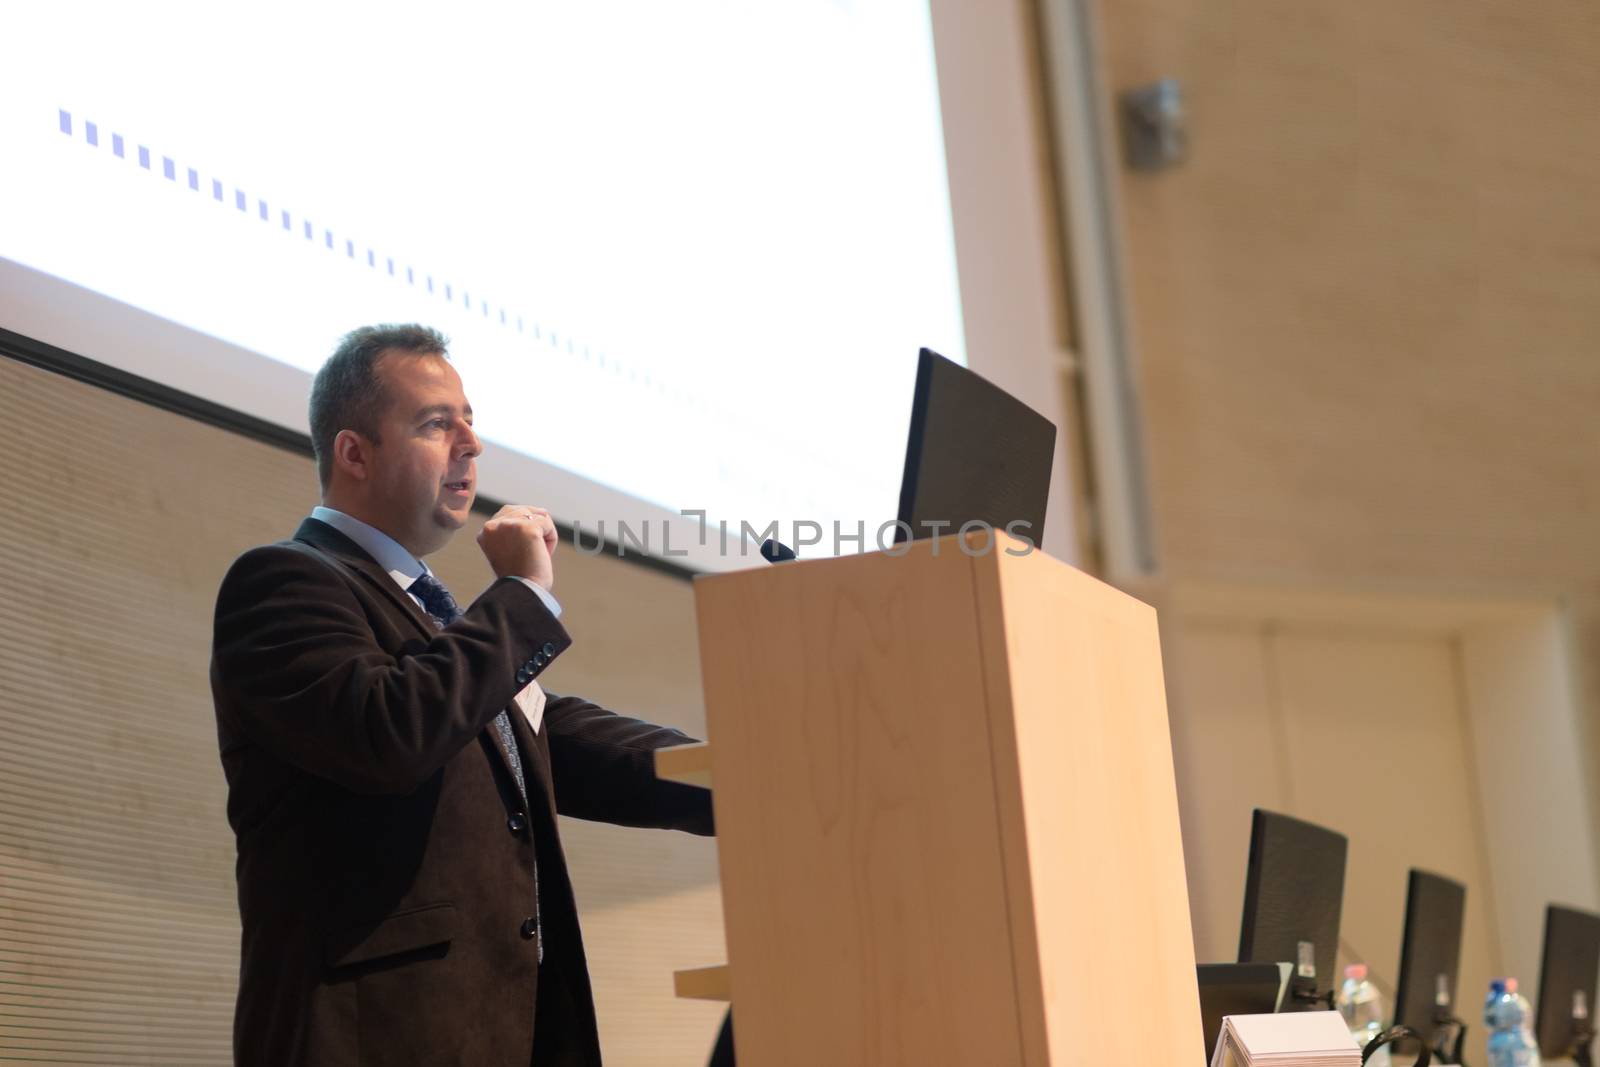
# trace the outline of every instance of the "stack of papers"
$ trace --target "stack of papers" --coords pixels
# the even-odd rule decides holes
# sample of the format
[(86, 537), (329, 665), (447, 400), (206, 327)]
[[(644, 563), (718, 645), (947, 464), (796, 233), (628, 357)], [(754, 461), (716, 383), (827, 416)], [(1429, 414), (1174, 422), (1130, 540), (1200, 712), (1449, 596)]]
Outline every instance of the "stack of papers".
[(1225, 1016), (1210, 1067), (1361, 1067), (1361, 1052), (1339, 1012), (1326, 1011), (1262, 1015)]

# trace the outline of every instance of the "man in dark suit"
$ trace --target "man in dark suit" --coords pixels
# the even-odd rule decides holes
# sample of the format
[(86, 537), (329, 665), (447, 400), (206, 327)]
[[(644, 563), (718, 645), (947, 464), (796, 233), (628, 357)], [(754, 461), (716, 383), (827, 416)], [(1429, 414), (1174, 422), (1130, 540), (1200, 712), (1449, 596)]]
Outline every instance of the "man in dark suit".
[(238, 841), (237, 878), (243, 932), (234, 1057), (240, 1064), (599, 1064), (594, 1006), (555, 814), (710, 834), (709, 794), (654, 778), (652, 750), (691, 740), (677, 731), (618, 716), (578, 698), (544, 695), (535, 679), (570, 643), (552, 593), (556, 527), (542, 508), (508, 505), (486, 522), (477, 541), (497, 580), (462, 610), (422, 561), (466, 523), (475, 493), (476, 438), (470, 408), (438, 333), (415, 326), (366, 328), (349, 334), (315, 379), (310, 418), (324, 501), (289, 540), (249, 550), (232, 565), (218, 594), (211, 675), (231, 824)]

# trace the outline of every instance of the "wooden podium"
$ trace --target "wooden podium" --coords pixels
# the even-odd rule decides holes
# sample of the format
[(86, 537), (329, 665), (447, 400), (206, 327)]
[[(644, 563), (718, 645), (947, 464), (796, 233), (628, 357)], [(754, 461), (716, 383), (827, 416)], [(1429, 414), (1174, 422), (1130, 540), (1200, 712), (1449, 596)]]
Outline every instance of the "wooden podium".
[(740, 1065), (1190, 1065), (1203, 1059), (1190, 920), (1156, 621), (1153, 609), (1070, 567), (1002, 536), (984, 553), (985, 534), (849, 557), (783, 564), (697, 579), (695, 587), (710, 744), (660, 753), (660, 774), (713, 786), (729, 966), (679, 972), (680, 996), (731, 996)]

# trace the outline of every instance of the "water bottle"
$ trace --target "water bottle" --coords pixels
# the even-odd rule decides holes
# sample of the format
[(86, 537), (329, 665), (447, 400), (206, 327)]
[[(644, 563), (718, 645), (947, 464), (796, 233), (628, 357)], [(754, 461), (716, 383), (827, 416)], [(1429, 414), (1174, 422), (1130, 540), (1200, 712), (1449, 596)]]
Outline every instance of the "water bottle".
[[(1346, 966), (1344, 972), (1345, 978), (1337, 999), (1337, 1006), (1358, 1047), (1362, 1049), (1383, 1031), (1385, 1014), (1381, 997), (1368, 978), (1366, 965), (1357, 963)], [(1389, 1048), (1385, 1046), (1377, 1050), (1367, 1062), (1370, 1067), (1390, 1067)]]
[(1483, 1017), (1486, 1030), (1492, 1032), (1494, 1026), (1493, 1013), (1499, 1000), (1506, 992), (1505, 981), (1501, 979), (1492, 979), (1485, 1000)]
[(1485, 1023), (1490, 1032), (1488, 1039), (1488, 1067), (1540, 1067), (1541, 1061), (1537, 1046), (1529, 1027), (1532, 1012), (1529, 1002), (1517, 992), (1517, 980), (1512, 978), (1492, 982), (1485, 1008)]

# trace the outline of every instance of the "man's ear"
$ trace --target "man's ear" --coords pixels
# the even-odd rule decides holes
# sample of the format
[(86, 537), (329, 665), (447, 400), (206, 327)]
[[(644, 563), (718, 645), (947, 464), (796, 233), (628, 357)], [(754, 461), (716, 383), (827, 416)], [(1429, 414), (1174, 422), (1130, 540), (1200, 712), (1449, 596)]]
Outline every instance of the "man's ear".
[(365, 481), (371, 476), (371, 443), (355, 431), (347, 429), (339, 431), (333, 442), (333, 468), (354, 481)]

